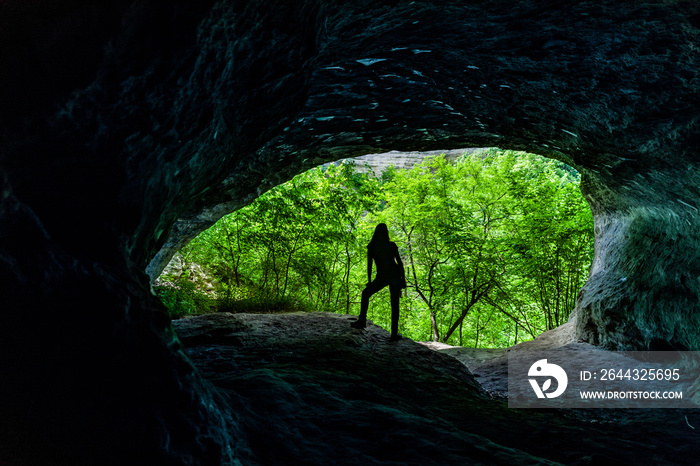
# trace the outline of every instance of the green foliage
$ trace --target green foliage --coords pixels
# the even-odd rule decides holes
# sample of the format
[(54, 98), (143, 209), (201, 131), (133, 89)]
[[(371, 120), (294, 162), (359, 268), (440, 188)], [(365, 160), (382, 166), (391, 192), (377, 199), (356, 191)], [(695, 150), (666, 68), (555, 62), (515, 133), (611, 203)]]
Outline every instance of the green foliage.
[(176, 319), (196, 314), (209, 312), (212, 308), (214, 303), (213, 299), (197, 290), (196, 286), (193, 282), (186, 280), (182, 280), (176, 283), (168, 282), (164, 285), (154, 286), (154, 291), (164, 304), (168, 312), (169, 318)]
[(290, 296), (282, 297), (260, 296), (255, 296), (240, 299), (220, 298), (216, 304), (216, 312), (226, 312), (237, 313), (239, 312), (264, 314), (269, 313), (304, 312), (314, 310), (305, 303)]
[[(248, 206), (224, 218), (190, 243), (185, 252), (189, 261), (206, 266), (216, 283), (217, 310), (265, 312), (314, 309), (358, 314), (360, 293), (366, 281), (366, 246), (378, 221), (387, 223), (407, 267), (408, 288), (402, 300), (401, 327), (404, 334), (418, 340), (439, 339), (454, 344), (501, 348), (522, 341), (565, 322), (574, 306), (578, 289), (584, 284), (592, 255), (592, 217), (578, 190), (578, 173), (564, 164), (525, 153), (491, 150), (464, 156), (451, 164), (442, 157), (429, 158), (411, 170), (388, 169), (378, 177), (358, 171), (351, 162), (313, 169), (265, 193)], [(373, 296), (368, 317), (388, 329), (391, 309), (387, 289)], [(185, 296), (179, 298), (163, 290), (163, 299), (174, 308), (189, 310), (193, 304)]]

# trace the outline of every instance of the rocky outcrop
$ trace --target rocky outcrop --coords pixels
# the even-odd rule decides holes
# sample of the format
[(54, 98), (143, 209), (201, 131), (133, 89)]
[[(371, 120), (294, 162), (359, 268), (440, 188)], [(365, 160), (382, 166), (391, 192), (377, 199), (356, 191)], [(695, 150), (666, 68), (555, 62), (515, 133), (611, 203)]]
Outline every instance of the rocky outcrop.
[(444, 151), (403, 152), (395, 151), (379, 154), (370, 154), (353, 158), (343, 159), (323, 165), (337, 164), (346, 162), (355, 164), (356, 170), (361, 172), (370, 171), (376, 176), (380, 176), (387, 168), (392, 167), (400, 170), (409, 169), (422, 162), (428, 157), (444, 156), (446, 160), (453, 161), (466, 154), (473, 153), (479, 149), (469, 148), (471, 149), (460, 149)]
[(106, 464), (230, 462), (246, 447), (237, 428), (239, 416), (193, 368), (149, 288), (145, 267), (157, 270), (189, 238), (265, 190), (310, 167), (342, 158), (393, 150), (414, 151), (496, 146), (541, 154), (568, 162), (583, 175), (582, 189), (593, 211), (596, 225), (596, 252), (591, 278), (582, 292), (575, 318), (577, 336), (606, 347), (700, 348), (698, 245), (699, 50), (700, 5), (693, 1), (589, 2), (439, 2), (201, 1), (115, 0), (107, 2), (10, 0), (0, 3), (0, 249), (0, 400), (0, 427), (7, 442), (0, 451), (58, 462)]
[[(525, 416), (521, 410), (508, 409), (503, 398), (491, 396), (478, 387), (470, 371), (456, 360), (481, 352), (468, 348), (454, 348), (438, 352), (407, 339), (390, 343), (388, 332), (371, 324), (363, 331), (350, 328), (353, 317), (329, 313), (307, 313), (265, 315), (224, 313), (173, 321), (196, 366), (229, 398), (237, 413), (246, 413), (238, 420), (248, 436), (245, 464), (509, 464), (610, 464), (617, 462), (644, 464), (658, 463), (691, 464), (699, 451), (691, 426), (700, 421), (697, 412), (659, 409), (648, 412), (606, 409), (564, 412), (532, 410)], [(503, 364), (479, 365), (479, 380), (492, 380), (493, 393), (504, 393), (508, 376)], [(525, 352), (563, 347), (578, 357), (591, 351), (547, 336), (540, 342), (531, 342)], [(455, 358), (439, 353), (458, 350)]]

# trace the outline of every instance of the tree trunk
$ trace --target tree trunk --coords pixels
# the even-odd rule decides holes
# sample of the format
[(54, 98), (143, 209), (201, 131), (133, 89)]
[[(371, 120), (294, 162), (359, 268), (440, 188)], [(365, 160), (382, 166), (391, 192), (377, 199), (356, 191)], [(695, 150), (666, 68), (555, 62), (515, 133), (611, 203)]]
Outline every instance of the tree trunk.
[(436, 319), (436, 314), (435, 312), (431, 310), (430, 314), (431, 324), (432, 334), (432, 338), (434, 342), (438, 342), (440, 338), (439, 333), (439, 331)]

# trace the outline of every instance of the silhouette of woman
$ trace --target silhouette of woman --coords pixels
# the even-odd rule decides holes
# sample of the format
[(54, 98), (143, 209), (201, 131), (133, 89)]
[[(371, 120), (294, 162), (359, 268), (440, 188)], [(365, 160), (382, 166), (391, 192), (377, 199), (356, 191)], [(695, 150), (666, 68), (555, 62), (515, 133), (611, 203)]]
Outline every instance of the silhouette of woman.
[[(370, 297), (388, 285), (390, 287), (392, 315), (391, 334), (390, 340), (395, 341), (402, 338), (398, 331), (399, 309), (399, 300), (402, 288), (406, 288), (403, 262), (399, 254), (397, 245), (390, 241), (387, 225), (380, 222), (376, 227), (371, 240), (367, 247), (367, 261), (368, 283), (362, 293), (361, 302), (361, 310), (358, 320), (350, 325), (355, 328), (362, 329), (366, 328), (366, 318)], [(377, 271), (376, 278), (372, 281), (372, 262), (376, 263)]]

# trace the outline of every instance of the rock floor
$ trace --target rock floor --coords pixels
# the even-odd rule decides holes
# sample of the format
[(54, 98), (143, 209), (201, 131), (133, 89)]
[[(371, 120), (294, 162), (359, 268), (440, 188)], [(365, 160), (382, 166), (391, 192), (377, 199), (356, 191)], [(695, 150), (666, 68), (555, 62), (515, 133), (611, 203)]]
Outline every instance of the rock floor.
[[(370, 323), (365, 331), (348, 326), (355, 317), (329, 313), (261, 314), (235, 314), (220, 313), (178, 320), (173, 323), (189, 355), (204, 377), (226, 394), (245, 435), (237, 447), (243, 464), (576, 464), (696, 464), (700, 453), (700, 411), (680, 410), (510, 410), (504, 398), (508, 370), (504, 363), (506, 350), (475, 350), (431, 343), (421, 344), (408, 339), (390, 343), (388, 332)], [(564, 327), (509, 350), (536, 349), (570, 345), (571, 351), (581, 351), (580, 343), (572, 343), (569, 329)]]

